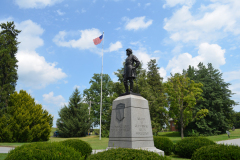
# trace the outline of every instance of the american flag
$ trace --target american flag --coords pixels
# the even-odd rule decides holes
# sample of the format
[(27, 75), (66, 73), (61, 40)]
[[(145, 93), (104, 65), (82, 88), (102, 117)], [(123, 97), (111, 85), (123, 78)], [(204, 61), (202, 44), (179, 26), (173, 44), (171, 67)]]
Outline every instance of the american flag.
[(103, 39), (103, 35), (101, 35), (101, 36), (94, 39), (93, 40), (94, 44), (96, 45), (100, 44)]

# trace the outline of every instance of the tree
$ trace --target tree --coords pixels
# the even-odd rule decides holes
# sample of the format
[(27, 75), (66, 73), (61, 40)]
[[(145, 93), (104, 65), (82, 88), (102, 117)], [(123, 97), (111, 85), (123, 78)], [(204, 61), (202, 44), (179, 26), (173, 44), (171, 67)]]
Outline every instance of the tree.
[(173, 119), (175, 123), (179, 123), (181, 127), (181, 138), (183, 139), (184, 136), (183, 129), (185, 127), (194, 119), (199, 119), (205, 117), (208, 112), (209, 111), (205, 109), (198, 111), (196, 117), (193, 117), (193, 112), (192, 114), (193, 109), (196, 104), (196, 99), (201, 99), (201, 95), (202, 91), (200, 87), (204, 86), (200, 83), (195, 83), (192, 79), (190, 82), (190, 79), (184, 75), (179, 75), (181, 74), (177, 73), (173, 76), (171, 73), (171, 79), (170, 77), (166, 83), (164, 83), (164, 85), (166, 90), (165, 90), (168, 95), (168, 96), (170, 103), (170, 108), (169, 113), (170, 115)]
[(194, 109), (194, 113), (202, 109), (209, 109), (209, 114), (205, 118), (198, 121), (194, 121), (187, 126), (185, 131), (195, 130), (201, 134), (208, 135), (212, 135), (216, 134), (225, 133), (227, 129), (231, 128), (233, 115), (233, 105), (239, 104), (229, 98), (234, 94), (228, 89), (229, 83), (225, 83), (222, 78), (222, 74), (216, 68), (215, 70), (210, 62), (207, 68), (200, 62), (198, 65), (198, 69), (195, 69), (192, 67), (190, 65), (186, 73), (189, 73), (191, 80), (194, 80), (196, 83), (199, 82), (203, 84), (202, 90), (203, 90), (202, 94), (203, 100), (200, 100), (196, 105)]
[(240, 112), (234, 112), (233, 115), (233, 126), (236, 128), (240, 128)]
[(28, 142), (45, 141), (49, 140), (52, 124), (53, 126), (53, 116), (50, 115), (46, 110), (42, 109), (42, 105), (40, 104), (36, 104), (34, 98), (32, 98), (30, 94), (23, 90), (22, 91), (21, 89), (19, 93), (15, 92), (14, 93), (10, 95), (8, 107), (8, 112), (9, 118), (4, 114), (0, 119), (0, 141), (3, 142)]
[(147, 95), (146, 93), (146, 99), (147, 99), (149, 103), (149, 107), (151, 119), (151, 123), (153, 128), (155, 129), (155, 133), (161, 130), (164, 124), (168, 124), (168, 113), (167, 106), (168, 108), (167, 100), (167, 96), (163, 93), (165, 93), (164, 88), (162, 81), (163, 79), (158, 72), (159, 68), (156, 63), (156, 59), (151, 59), (149, 63), (148, 61), (148, 69), (146, 82), (148, 83), (149, 91)]
[(18, 34), (22, 31), (20, 31), (16, 29), (15, 28), (14, 22), (7, 22), (7, 24), (5, 23), (1, 23), (0, 26), (2, 30), (0, 33), (0, 115), (7, 112), (6, 110), (8, 105), (10, 94), (14, 93), (16, 84), (18, 78), (17, 73), (17, 68), (18, 68), (17, 64), (18, 60), (16, 59), (15, 54), (16, 54), (18, 49), (17, 44), (18, 46), (19, 42), (17, 42), (17, 38)]
[[(91, 107), (91, 117), (95, 126), (101, 125), (100, 124), (100, 109), (101, 89), (101, 74), (94, 74), (94, 75), (90, 81), (89, 83), (91, 84), (90, 88), (89, 89), (85, 89), (84, 92), (85, 101), (90, 102), (90, 100), (92, 104)], [(113, 95), (113, 83), (109, 75), (107, 74), (103, 74), (102, 77), (102, 123), (101, 121), (102, 126), (105, 130), (104, 132), (103, 130), (103, 135), (102, 136), (104, 137), (108, 135), (106, 132), (104, 136), (104, 133), (105, 131), (108, 132), (109, 132), (110, 127), (111, 113), (112, 98), (111, 98)]]
[(91, 125), (91, 120), (89, 119), (90, 117), (88, 111), (88, 105), (83, 103), (83, 100), (77, 88), (76, 88), (72, 95), (70, 96), (69, 101), (68, 108), (65, 104), (64, 107), (58, 113), (60, 118), (58, 120), (57, 118), (57, 123), (59, 135), (61, 137), (81, 137), (85, 136), (89, 129)]

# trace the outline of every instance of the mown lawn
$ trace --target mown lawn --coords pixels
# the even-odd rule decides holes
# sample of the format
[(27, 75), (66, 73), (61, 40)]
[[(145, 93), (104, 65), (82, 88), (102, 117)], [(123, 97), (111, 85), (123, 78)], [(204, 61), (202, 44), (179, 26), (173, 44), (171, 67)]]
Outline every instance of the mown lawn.
[[(103, 138), (100, 140), (99, 141), (99, 137), (95, 135), (90, 135), (92, 136), (88, 136), (80, 138), (62, 138), (50, 137), (50, 140), (47, 142), (56, 142), (63, 141), (69, 139), (80, 139), (89, 143), (93, 149), (106, 149), (108, 146), (108, 138)], [(228, 138), (227, 134), (225, 134), (214, 136), (208, 136), (205, 138), (207, 138), (216, 142), (217, 141), (228, 140), (233, 139), (240, 138), (240, 129), (236, 129), (235, 131), (230, 131), (230, 138)], [(181, 137), (179, 133), (177, 132), (162, 132), (158, 134), (160, 135), (158, 136), (168, 137), (174, 144), (181, 140)], [(15, 147), (20, 146), (26, 144), (30, 144), (28, 143), (0, 143), (0, 146), (6, 146)], [(176, 155), (170, 155), (172, 156), (168, 156), (173, 160), (177, 159), (178, 160), (188, 160), (186, 159), (177, 157)], [(5, 157), (6, 159), (7, 154), (1, 154), (0, 152), (0, 160), (4, 160)], [(54, 131), (56, 131), (56, 128), (52, 128), (52, 132), (51, 132), (50, 136), (53, 136)]]

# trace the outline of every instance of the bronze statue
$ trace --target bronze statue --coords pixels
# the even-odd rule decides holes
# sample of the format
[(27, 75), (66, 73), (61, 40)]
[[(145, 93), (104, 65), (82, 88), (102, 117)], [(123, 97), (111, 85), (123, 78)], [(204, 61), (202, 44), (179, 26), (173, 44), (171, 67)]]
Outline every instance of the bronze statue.
[[(127, 56), (128, 56), (125, 61), (124, 72), (123, 76), (124, 78), (124, 84), (126, 92), (125, 94), (133, 93), (133, 79), (137, 78), (136, 77), (136, 69), (139, 65), (140, 63), (138, 59), (135, 55), (132, 54), (132, 51), (129, 47), (126, 51)], [(130, 93), (128, 90), (128, 80), (130, 83)], [(134, 63), (136, 63), (135, 65), (134, 67)]]

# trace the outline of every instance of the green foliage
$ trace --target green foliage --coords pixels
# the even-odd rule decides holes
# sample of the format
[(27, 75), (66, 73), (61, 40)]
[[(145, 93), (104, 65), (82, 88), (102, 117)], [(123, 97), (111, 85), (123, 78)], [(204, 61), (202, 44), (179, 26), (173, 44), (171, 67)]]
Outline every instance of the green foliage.
[(210, 62), (206, 68), (201, 61), (198, 65), (198, 69), (194, 69), (194, 67), (189, 66), (188, 71), (183, 70), (183, 74), (187, 76), (192, 80), (193, 80), (197, 83), (203, 83), (202, 89), (203, 91), (201, 95), (203, 98), (202, 100), (198, 100), (193, 110), (193, 115), (196, 116), (198, 111), (206, 109), (208, 110), (208, 114), (204, 118), (198, 119), (193, 120), (185, 129), (185, 133), (189, 132), (193, 129), (203, 135), (214, 135), (222, 133), (226, 133), (229, 128), (232, 128), (233, 122), (233, 105), (237, 105), (237, 103), (229, 98), (234, 94), (228, 89), (229, 83), (225, 83), (222, 78), (222, 74), (216, 68), (215, 70)]
[(187, 134), (185, 134), (185, 136), (190, 137), (196, 137), (200, 136), (200, 133), (192, 129), (191, 133), (189, 130)]
[(84, 157), (85, 155), (85, 158), (90, 155), (91, 155), (92, 149), (92, 148), (88, 143), (81, 140), (75, 139), (69, 139), (71, 140), (67, 140), (59, 142), (59, 143), (63, 143), (62, 144), (69, 147), (73, 147), (76, 151), (80, 152)]
[(5, 116), (7, 115), (2, 115), (4, 116), (0, 117), (0, 129), (1, 127), (0, 134), (0, 142), (13, 142), (12, 136), (13, 138), (13, 132), (11, 130), (11, 126), (7, 124), (10, 124), (10, 120)]
[(82, 99), (80, 93), (77, 88), (75, 90), (69, 99), (69, 104), (67, 108), (66, 104), (58, 113), (60, 118), (58, 120), (57, 118), (57, 123), (56, 123), (58, 127), (57, 130), (59, 132), (59, 136), (62, 137), (81, 137), (86, 136), (86, 134), (88, 131), (91, 125), (91, 123), (88, 110), (88, 105), (83, 103), (82, 104)]
[(240, 112), (234, 112), (233, 115), (233, 126), (236, 128), (240, 128)]
[(17, 63), (18, 61), (15, 56), (17, 52), (19, 42), (17, 42), (17, 38), (18, 34), (22, 31), (20, 31), (16, 29), (15, 28), (14, 22), (9, 22), (5, 23), (1, 23), (0, 26), (2, 30), (0, 32), (0, 117), (7, 112), (8, 103), (9, 103), (10, 94), (14, 93), (17, 80), (18, 80), (17, 71), (18, 66)]
[(176, 144), (174, 147), (174, 154), (181, 156), (179, 157), (187, 158), (191, 158), (192, 154), (198, 149), (204, 146), (211, 145), (215, 145), (216, 143), (206, 138), (200, 137), (187, 137), (189, 138), (185, 138), (178, 142)]
[[(93, 121), (94, 125), (94, 126), (98, 126), (100, 123), (100, 110), (101, 90), (101, 74), (94, 74), (94, 76), (92, 78), (89, 83), (91, 84), (90, 88), (89, 89), (85, 89), (84, 92), (85, 101), (90, 102), (91, 100), (91, 117)], [(113, 83), (109, 75), (107, 74), (103, 74), (102, 77), (102, 121), (101, 123), (102, 131), (104, 130), (108, 130), (108, 132), (110, 128), (111, 114), (111, 110), (113, 91)], [(105, 134), (102, 135), (105, 136)]]
[(172, 151), (173, 151), (173, 147), (174, 147), (173, 143), (170, 139), (166, 137), (154, 136), (154, 146), (159, 149), (164, 151), (164, 154), (167, 155), (171, 155)]
[(159, 155), (156, 153), (143, 150), (131, 149), (121, 148), (117, 148), (119, 149), (112, 149), (102, 152), (100, 152), (96, 154), (94, 154), (88, 157), (87, 160), (117, 160), (115, 159), (121, 160), (119, 159), (126, 160), (131, 160), (135, 159), (144, 160), (170, 160), (168, 157), (164, 156), (164, 157)]
[(36, 143), (33, 143), (19, 147), (15, 148), (15, 149), (10, 151), (5, 160), (23, 160), (27, 159), (36, 160), (65, 160), (69, 159), (74, 160), (83, 160), (85, 159), (80, 152), (77, 152), (74, 148), (70, 147), (66, 147), (66, 146), (58, 142), (48, 143), (50, 142), (40, 142)]
[(191, 160), (239, 160), (240, 158), (240, 147), (236, 145), (237, 146), (231, 145), (217, 144), (219, 145), (211, 145), (202, 147), (196, 151), (194, 153), (191, 158)]
[(165, 90), (168, 96), (168, 98), (170, 102), (170, 108), (169, 112), (170, 116), (174, 119), (174, 122), (180, 124), (181, 134), (181, 136), (182, 140), (184, 136), (183, 129), (195, 118), (203, 118), (209, 112), (206, 110), (199, 110), (197, 114), (197, 117), (193, 117), (193, 111), (194, 107), (196, 104), (197, 99), (202, 99), (201, 94), (202, 92), (201, 87), (204, 86), (200, 83), (195, 83), (195, 82), (184, 75), (179, 75), (181, 74), (177, 73), (175, 75), (170, 78), (168, 80), (164, 85), (166, 87)]
[[(30, 94), (23, 90), (19, 90), (21, 91), (19, 93), (15, 92), (12, 94), (10, 96), (8, 108), (8, 115), (11, 115), (7, 118), (5, 114), (4, 116), (0, 118), (0, 126), (4, 128), (0, 131), (0, 141), (3, 142), (22, 142), (45, 141), (49, 140), (53, 120), (53, 116), (50, 115), (47, 111), (42, 109), (42, 105), (40, 104), (36, 104), (34, 98), (32, 98)], [(10, 135), (5, 135), (8, 134)]]
[(167, 96), (163, 93), (165, 93), (164, 88), (162, 81), (163, 79), (160, 75), (158, 71), (159, 69), (159, 67), (157, 67), (156, 59), (151, 59), (148, 63), (147, 79), (146, 80), (148, 84), (148, 87), (149, 93), (145, 95), (145, 98), (148, 100), (152, 127), (156, 130), (155, 133), (161, 130), (164, 124), (168, 124), (168, 118), (169, 120), (168, 113), (167, 107), (168, 109)]

